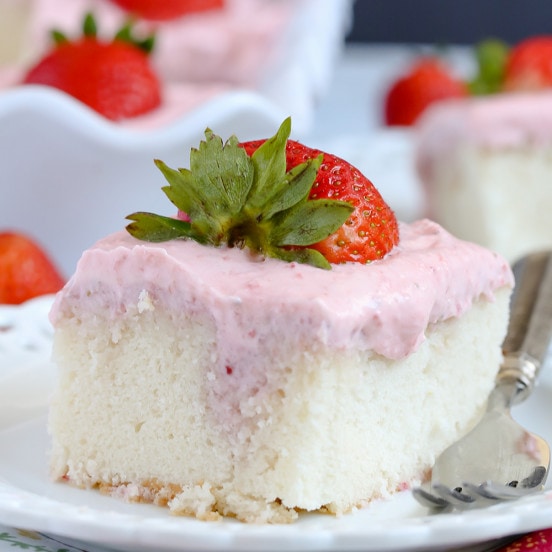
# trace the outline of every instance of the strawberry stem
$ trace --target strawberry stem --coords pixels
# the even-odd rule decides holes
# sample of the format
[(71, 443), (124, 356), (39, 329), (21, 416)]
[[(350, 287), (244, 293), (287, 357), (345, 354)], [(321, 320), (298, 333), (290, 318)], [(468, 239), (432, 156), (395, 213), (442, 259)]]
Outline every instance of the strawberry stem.
[[(155, 34), (150, 34), (143, 38), (136, 37), (133, 32), (133, 22), (129, 20), (118, 30), (114, 36), (114, 40), (123, 41), (136, 47), (148, 54), (152, 52), (155, 46)], [(85, 14), (82, 25), (82, 33), (84, 37), (93, 38), (97, 37), (98, 33), (98, 27), (96, 19), (92, 11)], [(52, 39), (55, 45), (58, 46), (69, 41), (67, 35), (58, 29), (54, 29), (50, 33)]]

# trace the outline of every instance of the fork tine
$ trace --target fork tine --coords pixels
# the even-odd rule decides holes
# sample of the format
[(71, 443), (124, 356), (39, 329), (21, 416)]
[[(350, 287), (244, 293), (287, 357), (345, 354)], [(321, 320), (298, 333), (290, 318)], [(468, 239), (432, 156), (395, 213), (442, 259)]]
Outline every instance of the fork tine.
[(477, 495), (489, 501), (496, 501), (521, 498), (521, 497), (530, 493), (542, 484), (547, 472), (546, 468), (542, 466), (536, 466), (531, 474), (520, 482), (512, 481), (506, 485), (498, 484), (491, 482), (485, 482), (478, 485), (468, 482), (463, 482), (463, 488), (469, 490), (472, 494)]
[(424, 506), (433, 509), (443, 510), (452, 508), (465, 509), (501, 501), (517, 499), (529, 494), (542, 485), (547, 475), (547, 469), (543, 466), (536, 466), (530, 475), (519, 482), (513, 480), (508, 484), (499, 484), (489, 481), (478, 484), (463, 482), (461, 487), (453, 489), (445, 485), (437, 483), (432, 485), (433, 493), (419, 487), (413, 489), (413, 494), (416, 500)]
[(477, 485), (468, 482), (464, 482), (463, 487), (468, 489), (473, 494), (480, 496), (480, 497), (489, 501), (498, 501), (502, 498), (499, 496), (489, 488), (489, 484), (485, 483)]
[(541, 466), (536, 466), (528, 477), (519, 482), (513, 481), (506, 485), (498, 484), (491, 482), (486, 482), (480, 485), (474, 485), (467, 482), (463, 485), (468, 487), (471, 491), (491, 500), (499, 500), (516, 499), (531, 493), (536, 489), (542, 485), (547, 473), (546, 467)]
[(487, 493), (496, 496), (496, 498), (500, 500), (517, 499), (522, 497), (525, 495), (532, 493), (532, 489), (528, 488), (511, 487), (511, 486), (492, 483), (493, 482), (489, 482), (484, 484)]
[(436, 483), (432, 485), (432, 489), (437, 493), (437, 495), (455, 507), (463, 509), (473, 506), (476, 501), (476, 499), (472, 496), (463, 492), (463, 488), (459, 487), (452, 489), (440, 483)]
[(443, 509), (449, 507), (450, 503), (446, 500), (429, 492), (424, 489), (420, 487), (415, 487), (412, 491), (414, 498), (421, 504), (426, 507), (433, 509)]
[(537, 466), (529, 476), (521, 481), (519, 487), (530, 489), (533, 489), (543, 484), (544, 484), (547, 474), (547, 470), (545, 466)]

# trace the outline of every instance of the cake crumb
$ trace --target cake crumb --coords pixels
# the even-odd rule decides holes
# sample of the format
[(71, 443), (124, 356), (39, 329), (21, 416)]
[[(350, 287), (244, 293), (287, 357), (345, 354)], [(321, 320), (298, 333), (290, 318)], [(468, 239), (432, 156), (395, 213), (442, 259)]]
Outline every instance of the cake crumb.
[(151, 311), (155, 310), (153, 302), (147, 290), (142, 290), (139, 295), (137, 306), (138, 311), (140, 314), (146, 311)]
[(171, 513), (177, 515), (190, 516), (194, 516), (199, 519), (207, 521), (216, 521), (220, 518), (220, 514), (215, 510), (216, 504), (216, 498), (209, 483), (205, 482), (203, 484), (186, 487), (171, 500), (167, 503)]

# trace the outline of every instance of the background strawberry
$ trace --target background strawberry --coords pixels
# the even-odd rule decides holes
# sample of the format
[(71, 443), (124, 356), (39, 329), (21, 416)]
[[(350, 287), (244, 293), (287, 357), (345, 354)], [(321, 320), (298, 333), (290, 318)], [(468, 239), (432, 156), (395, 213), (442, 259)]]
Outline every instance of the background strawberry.
[(506, 63), (504, 81), (504, 89), (509, 91), (536, 90), (552, 86), (552, 36), (535, 36), (527, 39), (519, 43), (512, 48), (510, 52)]
[(64, 280), (43, 249), (27, 236), (16, 232), (1, 232), (0, 237), (0, 303), (9, 304), (19, 304), (29, 299), (45, 294), (57, 292), (64, 284)]
[(24, 83), (48, 85), (60, 89), (76, 98), (109, 119), (118, 120), (143, 114), (159, 106), (161, 102), (161, 84), (149, 63), (148, 54), (154, 42), (149, 38), (141, 42), (133, 40), (128, 26), (122, 29), (112, 41), (101, 41), (97, 36), (95, 20), (90, 16), (86, 16), (83, 36), (75, 40), (69, 40), (59, 32), (54, 33), (56, 44), (55, 48), (29, 70), (24, 79)]
[[(308, 197), (312, 199), (337, 199), (350, 203), (354, 206), (354, 210), (343, 226), (327, 238), (308, 247), (319, 251), (331, 263), (341, 263), (351, 261), (365, 263), (384, 257), (398, 242), (398, 225), (394, 214), (370, 180), (352, 165), (337, 156), (314, 149), (289, 139), (286, 145), (286, 158), (288, 171), (302, 163), (323, 154), (322, 163)], [(250, 156), (263, 144), (265, 140), (258, 140), (240, 144)]]
[(187, 14), (215, 9), (221, 9), (224, 5), (224, 0), (111, 0), (116, 4), (128, 12), (144, 19), (153, 20), (169, 20), (177, 18)]
[(442, 63), (435, 58), (423, 58), (416, 62), (409, 72), (394, 82), (387, 92), (385, 99), (385, 124), (390, 125), (402, 125), (407, 126), (412, 125), (424, 110), (433, 102), (449, 98), (463, 97), (468, 94), (468, 87), (463, 81), (456, 79)]

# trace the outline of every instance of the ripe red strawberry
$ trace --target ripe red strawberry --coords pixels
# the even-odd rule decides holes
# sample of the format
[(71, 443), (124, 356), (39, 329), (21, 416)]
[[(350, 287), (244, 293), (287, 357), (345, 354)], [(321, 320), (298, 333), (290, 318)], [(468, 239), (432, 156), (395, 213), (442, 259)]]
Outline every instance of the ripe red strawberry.
[(466, 84), (460, 80), (455, 78), (439, 60), (432, 58), (424, 58), (415, 63), (407, 74), (402, 76), (392, 84), (385, 97), (385, 124), (390, 125), (401, 125), (408, 126), (413, 124), (419, 116), (428, 106), (436, 101), (450, 98), (463, 97), (468, 94), (468, 89)]
[(399, 240), (398, 224), (393, 213), (369, 180), (348, 163), (334, 156), (289, 140), (291, 121), (288, 117), (274, 136), (266, 140), (240, 143), (234, 135), (225, 143), (208, 129), (205, 133), (206, 139), (190, 152), (190, 169), (172, 169), (160, 160), (155, 162), (169, 184), (162, 189), (178, 210), (177, 217), (168, 217), (146, 212), (133, 213), (126, 218), (131, 221), (126, 230), (136, 238), (147, 241), (160, 242), (181, 238), (192, 239), (204, 245), (247, 248), (254, 254), (331, 269), (331, 264), (352, 261), (363, 263), (382, 258)]
[[(310, 199), (336, 199), (351, 203), (355, 209), (341, 228), (327, 238), (309, 247), (322, 253), (329, 262), (334, 264), (352, 261), (365, 263), (384, 257), (398, 242), (399, 237), (397, 221), (394, 214), (370, 180), (352, 165), (336, 156), (311, 148), (292, 140), (288, 140), (286, 146), (287, 171), (306, 161), (313, 159), (322, 154), (323, 160), (309, 195)], [(250, 156), (266, 141), (258, 140), (240, 144)]]
[(506, 64), (504, 82), (504, 89), (509, 91), (538, 90), (543, 88), (552, 87), (552, 36), (536, 36), (525, 40), (519, 43), (511, 49)]
[(1, 232), (0, 237), (0, 303), (7, 304), (19, 304), (31, 298), (46, 294), (57, 292), (64, 284), (63, 278), (41, 247), (28, 237), (18, 232)]
[(161, 21), (174, 19), (187, 14), (215, 9), (221, 9), (224, 5), (224, 0), (126, 0), (111, 0), (125, 10), (144, 19)]
[(24, 78), (24, 83), (48, 85), (62, 90), (76, 98), (109, 119), (118, 120), (135, 116), (149, 112), (161, 104), (161, 85), (149, 62), (148, 53), (154, 43), (151, 38), (142, 42), (135, 41), (131, 38), (129, 29), (125, 28), (111, 41), (104, 42), (97, 37), (95, 23), (89, 15), (84, 26), (84, 36), (74, 40), (69, 40), (60, 33), (55, 33), (56, 47), (30, 69)]

